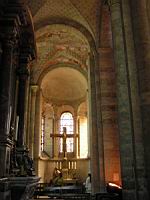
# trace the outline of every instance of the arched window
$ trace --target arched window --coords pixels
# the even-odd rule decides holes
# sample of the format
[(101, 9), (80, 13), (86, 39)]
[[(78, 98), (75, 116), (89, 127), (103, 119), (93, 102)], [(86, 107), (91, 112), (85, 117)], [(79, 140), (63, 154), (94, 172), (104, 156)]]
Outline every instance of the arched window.
[[(66, 151), (69, 152), (73, 152), (74, 146), (73, 141), (73, 137), (70, 136), (74, 134), (74, 126), (73, 117), (71, 113), (69, 112), (65, 112), (61, 115), (60, 120), (60, 134), (63, 134), (64, 126), (66, 129)], [(60, 152), (63, 152), (63, 140), (64, 139), (60, 138)]]

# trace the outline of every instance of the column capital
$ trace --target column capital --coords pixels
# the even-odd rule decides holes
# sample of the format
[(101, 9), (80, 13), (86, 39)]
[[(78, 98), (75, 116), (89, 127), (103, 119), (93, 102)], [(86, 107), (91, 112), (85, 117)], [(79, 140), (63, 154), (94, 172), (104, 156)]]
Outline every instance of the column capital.
[(31, 85), (31, 91), (33, 95), (36, 95), (37, 90), (38, 92), (39, 86), (37, 85)]

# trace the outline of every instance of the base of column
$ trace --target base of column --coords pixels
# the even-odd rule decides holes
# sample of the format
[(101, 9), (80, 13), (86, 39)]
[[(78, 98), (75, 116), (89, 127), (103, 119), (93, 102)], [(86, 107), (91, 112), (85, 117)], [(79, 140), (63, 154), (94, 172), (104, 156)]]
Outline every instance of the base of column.
[(0, 138), (0, 164), (1, 168), (0, 173), (0, 177), (7, 177), (9, 175), (10, 165), (10, 157), (11, 153), (12, 141), (8, 138)]

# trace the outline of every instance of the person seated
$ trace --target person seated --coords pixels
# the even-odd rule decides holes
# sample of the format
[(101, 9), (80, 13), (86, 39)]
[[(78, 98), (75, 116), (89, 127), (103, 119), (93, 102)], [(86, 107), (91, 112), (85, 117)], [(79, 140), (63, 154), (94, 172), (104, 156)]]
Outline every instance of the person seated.
[(56, 168), (58, 167), (55, 167), (53, 173), (53, 179), (54, 179), (59, 176), (59, 174), (62, 172), (58, 169)]
[(53, 186), (63, 186), (64, 182), (63, 177), (61, 171), (58, 175), (53, 178), (52, 183)]

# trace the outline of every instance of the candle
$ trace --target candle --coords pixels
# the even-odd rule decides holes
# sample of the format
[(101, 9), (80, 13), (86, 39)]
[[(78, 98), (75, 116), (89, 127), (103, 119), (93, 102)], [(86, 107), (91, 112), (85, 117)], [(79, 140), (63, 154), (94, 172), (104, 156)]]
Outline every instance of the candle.
[(74, 167), (76, 170), (76, 162), (75, 160)]
[(68, 164), (69, 164), (69, 170), (70, 168), (70, 160)]
[(56, 166), (58, 169), (58, 162), (56, 162)]

